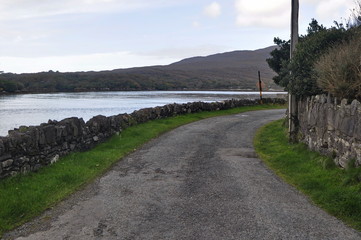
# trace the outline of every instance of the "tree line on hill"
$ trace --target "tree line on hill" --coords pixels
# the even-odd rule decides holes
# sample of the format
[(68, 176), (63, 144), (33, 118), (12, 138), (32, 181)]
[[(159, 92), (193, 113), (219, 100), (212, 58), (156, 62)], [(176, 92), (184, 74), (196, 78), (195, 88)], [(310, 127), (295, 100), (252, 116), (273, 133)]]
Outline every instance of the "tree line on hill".
[(70, 72), (65, 73), (54, 71), (22, 74), (4, 73), (0, 74), (0, 91), (11, 93), (18, 92), (22, 93), (63, 92), (86, 91), (105, 91), (109, 90), (114, 91), (149, 90), (211, 90), (216, 89), (233, 90), (237, 89), (248, 90), (256, 90), (256, 82), (258, 82), (258, 71), (262, 72), (262, 79), (266, 84), (268, 88), (279, 90), (280, 88), (271, 79), (275, 75), (274, 71), (267, 65), (266, 58), (270, 57), (270, 53), (276, 46), (266, 48), (252, 51), (236, 51), (212, 55), (205, 57), (195, 57), (187, 59), (165, 66), (156, 66), (125, 69), (118, 69), (110, 71)]
[[(127, 91), (136, 90), (172, 90), (195, 89), (230, 89), (239, 87), (226, 79), (210, 78), (183, 75), (182, 73), (172, 73), (162, 72), (146, 74), (136, 73), (97, 72), (85, 72), (63, 73), (49, 71), (51, 72), (45, 72), (29, 74), (18, 74), (6, 73), (0, 75), (0, 89), (9, 93), (20, 92), (62, 92), (85, 91), (98, 91), (111, 90), (116, 91), (123, 90)], [(246, 88), (251, 86), (243, 86)]]

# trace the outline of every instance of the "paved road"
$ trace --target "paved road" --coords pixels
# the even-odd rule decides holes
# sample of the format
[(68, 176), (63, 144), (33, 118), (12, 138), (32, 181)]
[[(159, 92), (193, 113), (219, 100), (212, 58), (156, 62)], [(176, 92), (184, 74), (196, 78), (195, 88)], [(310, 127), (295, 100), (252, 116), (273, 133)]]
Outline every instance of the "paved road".
[(26, 236), (17, 239), (125, 239), (185, 239), (189, 240), (274, 239), (341, 239), (361, 239), (361, 235), (310, 203), (308, 199), (274, 175), (256, 156), (252, 147), (252, 139), (257, 128), (265, 123), (283, 116), (284, 110), (252, 112), (204, 120), (181, 127), (152, 141), (117, 164), (112, 170), (82, 191), (76, 194), (56, 208), (47, 212), (43, 216), (12, 233), (8, 237)]

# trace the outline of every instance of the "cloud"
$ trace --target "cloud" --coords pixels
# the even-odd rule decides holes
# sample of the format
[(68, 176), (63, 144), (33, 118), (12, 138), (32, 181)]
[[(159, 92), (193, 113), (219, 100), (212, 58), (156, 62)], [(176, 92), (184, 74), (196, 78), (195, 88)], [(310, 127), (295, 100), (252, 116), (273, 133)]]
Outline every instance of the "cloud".
[(193, 20), (192, 25), (194, 28), (199, 28), (201, 25), (199, 21), (194, 21)]
[[(274, 1), (266, 0), (235, 0), (235, 7), (237, 15), (236, 24), (243, 27), (269, 27), (284, 28), (289, 26), (291, 6), (291, 1), (287, 0), (272, 0)], [(304, 0), (300, 2), (300, 20), (302, 20), (302, 16), (306, 15), (312, 18), (316, 18), (321, 23), (328, 22), (332, 22), (341, 18), (348, 18), (350, 14), (350, 9), (354, 6), (355, 2), (352, 0)], [(307, 19), (308, 22), (311, 19)], [(309, 16), (311, 12), (313, 13)]]
[(51, 70), (63, 72), (90, 71), (113, 70), (113, 69), (161, 65), (165, 65), (182, 60), (182, 59), (197, 56), (204, 56), (227, 51), (231, 49), (227, 49), (223, 46), (213, 45), (200, 45), (202, 46), (190, 47), (184, 47), (161, 49), (155, 51), (133, 52), (127, 51), (103, 53), (60, 56), (40, 57), (0, 57), (0, 61), (1, 71), (16, 73), (27, 73), (47, 71)]
[(351, 15), (350, 8), (351, 10), (353, 6), (354, 8), (354, 2), (353, 2), (349, 0), (322, 0), (318, 2), (317, 1), (316, 12), (317, 16), (316, 18), (321, 20), (321, 22), (325, 20), (330, 20), (328, 19), (332, 18), (332, 20), (339, 20), (342, 16), (343, 18), (347, 18)]
[(218, 17), (221, 13), (221, 7), (219, 3), (215, 2), (212, 3), (204, 8), (204, 14), (209, 17), (214, 18)]
[(236, 24), (239, 26), (248, 27), (277, 27), (281, 28), (289, 25), (290, 11), (290, 0), (275, 0), (271, 1), (267, 0), (251, 0), (253, 1), (245, 0), (235, 0), (235, 6), (237, 14)]
[(156, 7), (162, 7), (174, 4), (178, 4), (176, 0), (99, 0), (56, 0), (58, 1), (50, 0), (1, 0), (0, 13), (0, 19), (19, 19), (39, 17), (43, 17), (66, 14), (87, 13), (117, 12)]
[(121, 68), (125, 68), (145, 66), (156, 65), (165, 65), (180, 60), (177, 58), (158, 56), (148, 55), (143, 55), (130, 52), (115, 52), (113, 53), (103, 53), (79, 55), (43, 57), (32, 58), (18, 57), (0, 57), (1, 70), (14, 73), (25, 73), (47, 71), (51, 70), (64, 72), (83, 71), (94, 71), (109, 70)]

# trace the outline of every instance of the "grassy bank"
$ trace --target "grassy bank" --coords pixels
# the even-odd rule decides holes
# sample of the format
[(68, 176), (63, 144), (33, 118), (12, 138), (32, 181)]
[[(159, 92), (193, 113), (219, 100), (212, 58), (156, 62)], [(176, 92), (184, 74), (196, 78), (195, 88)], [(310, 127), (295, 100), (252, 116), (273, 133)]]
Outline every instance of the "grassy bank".
[(308, 151), (304, 144), (288, 144), (286, 129), (282, 126), (283, 120), (280, 120), (267, 125), (261, 128), (258, 132), (254, 141), (257, 153), (266, 163), (271, 168), (283, 179), (310, 197), (312, 201), (330, 213), (358, 230), (361, 230), (361, 168), (357, 169), (351, 166), (346, 171), (335, 166), (332, 159), (326, 157), (314, 152)]
[(207, 118), (212, 117), (239, 113), (247, 111), (280, 108), (284, 106), (272, 105), (258, 105), (260, 106), (243, 107), (220, 111), (195, 113), (164, 119), (152, 121), (125, 129), (119, 136), (115, 136), (105, 143), (99, 145), (88, 152), (74, 153), (62, 158), (56, 163), (48, 167), (42, 168), (36, 173), (31, 173), (24, 176), (19, 175), (8, 179), (0, 180), (0, 237), (4, 232), (8, 231), (38, 215), (46, 209), (51, 207), (100, 175), (110, 168), (113, 164), (126, 155), (138, 148), (143, 144), (167, 131), (188, 123)]

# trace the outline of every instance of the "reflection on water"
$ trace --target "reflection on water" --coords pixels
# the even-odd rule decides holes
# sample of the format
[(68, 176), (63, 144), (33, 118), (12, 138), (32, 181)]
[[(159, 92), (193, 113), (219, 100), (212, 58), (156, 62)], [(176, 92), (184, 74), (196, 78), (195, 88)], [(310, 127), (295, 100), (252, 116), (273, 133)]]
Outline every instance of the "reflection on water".
[[(33, 94), (0, 96), (0, 136), (6, 135), (8, 130), (24, 125), (38, 125), (49, 120), (60, 120), (69, 117), (81, 117), (86, 121), (92, 117), (99, 114), (109, 116), (124, 113), (129, 113), (142, 108), (160, 106), (171, 103), (184, 103), (198, 101), (210, 102), (236, 98), (259, 98), (259, 92), (236, 92), (214, 91), (141, 91), (139, 92), (96, 92), (74, 93)], [(280, 92), (265, 94), (265, 97), (275, 97), (279, 94), (283, 95), (286, 93)]]

